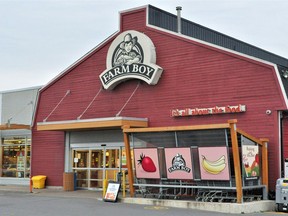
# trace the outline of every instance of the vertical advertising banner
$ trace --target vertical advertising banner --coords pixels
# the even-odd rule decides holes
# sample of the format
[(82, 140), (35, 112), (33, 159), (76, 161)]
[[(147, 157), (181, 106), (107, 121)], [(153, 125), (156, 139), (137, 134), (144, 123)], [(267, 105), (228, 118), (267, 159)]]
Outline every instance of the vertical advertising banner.
[(191, 149), (189, 148), (165, 148), (165, 158), (166, 164), (167, 178), (170, 179), (177, 179), (181, 180), (186, 179), (193, 179), (192, 164)]
[(227, 152), (227, 147), (199, 147), (198, 149), (199, 155), (199, 159), (201, 178), (203, 180), (230, 180), (229, 167)]
[(259, 158), (259, 148), (256, 144), (255, 146), (251, 145), (242, 145), (242, 158), (243, 174), (246, 180), (257, 179), (258, 179), (260, 175)]
[(138, 149), (134, 149), (134, 156), (135, 164), (136, 176), (137, 178), (156, 179), (160, 179), (159, 163), (158, 154), (157, 148), (136, 148)]

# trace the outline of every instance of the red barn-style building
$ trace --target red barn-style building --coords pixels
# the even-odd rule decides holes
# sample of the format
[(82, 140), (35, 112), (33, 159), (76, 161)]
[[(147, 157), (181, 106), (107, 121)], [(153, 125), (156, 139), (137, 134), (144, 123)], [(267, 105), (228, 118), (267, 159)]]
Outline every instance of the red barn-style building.
[(153, 6), (149, 5), (120, 12), (120, 29), (56, 77), (41, 89), (34, 121), (32, 140), (32, 175), (47, 175), (47, 186), (63, 186), (63, 172), (77, 172), (77, 186), (81, 188), (102, 188), (103, 179), (110, 178), (122, 168), (126, 168), (126, 155), (123, 137), (123, 125), (131, 128), (203, 125), (226, 123), (230, 119), (237, 119), (237, 127), (258, 138), (268, 138), (269, 188), (273, 190), (276, 181), (284, 172), (284, 159), (288, 157), (288, 128), (287, 113), (288, 107), (287, 92), (288, 60), (235, 39), (176, 16)]

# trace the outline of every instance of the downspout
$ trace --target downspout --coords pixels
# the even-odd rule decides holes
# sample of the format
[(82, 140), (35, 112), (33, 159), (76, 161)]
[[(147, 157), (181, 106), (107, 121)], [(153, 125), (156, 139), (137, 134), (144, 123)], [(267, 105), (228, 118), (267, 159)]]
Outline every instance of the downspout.
[(279, 129), (280, 127), (279, 134), (279, 151), (280, 155), (279, 160), (279, 165), (280, 171), (279, 169), (280, 176), (279, 176), (280, 178), (284, 177), (285, 172), (284, 167), (284, 154), (283, 149), (284, 151), (283, 145), (284, 147), (283, 130), (284, 126), (283, 119), (284, 121), (283, 111), (280, 111), (278, 115), (279, 121)]

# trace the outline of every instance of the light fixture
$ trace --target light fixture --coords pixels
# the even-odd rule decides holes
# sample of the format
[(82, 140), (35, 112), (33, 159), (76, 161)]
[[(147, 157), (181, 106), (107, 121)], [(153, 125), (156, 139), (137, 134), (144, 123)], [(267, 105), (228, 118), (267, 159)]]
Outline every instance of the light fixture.
[(267, 109), (266, 112), (267, 115), (269, 115), (273, 112), (271, 110)]
[(286, 80), (288, 77), (288, 70), (282, 70), (282, 75)]
[(10, 128), (11, 124), (12, 117), (8, 119), (7, 122), (7, 127)]

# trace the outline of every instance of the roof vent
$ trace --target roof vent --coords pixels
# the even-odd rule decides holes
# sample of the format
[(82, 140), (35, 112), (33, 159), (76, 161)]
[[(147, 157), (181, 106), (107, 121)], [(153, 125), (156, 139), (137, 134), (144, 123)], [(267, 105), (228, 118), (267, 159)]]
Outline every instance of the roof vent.
[(181, 33), (181, 13), (182, 7), (181, 6), (177, 6), (176, 8), (177, 14), (177, 29), (178, 33)]

